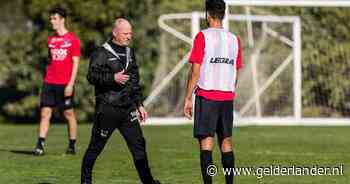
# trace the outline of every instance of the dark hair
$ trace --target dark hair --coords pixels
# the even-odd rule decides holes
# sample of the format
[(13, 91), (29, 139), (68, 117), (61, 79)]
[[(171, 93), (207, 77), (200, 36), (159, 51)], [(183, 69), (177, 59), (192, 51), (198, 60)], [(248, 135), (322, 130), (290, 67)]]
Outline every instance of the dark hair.
[(64, 18), (68, 17), (67, 16), (67, 12), (65, 8), (59, 5), (54, 5), (54, 7), (53, 5), (49, 11), (49, 14), (52, 15), (57, 14)]
[(226, 5), (224, 1), (222, 0), (206, 0), (206, 5), (205, 3), (206, 10), (212, 18), (216, 19), (223, 20), (223, 19), (225, 15), (225, 11)]

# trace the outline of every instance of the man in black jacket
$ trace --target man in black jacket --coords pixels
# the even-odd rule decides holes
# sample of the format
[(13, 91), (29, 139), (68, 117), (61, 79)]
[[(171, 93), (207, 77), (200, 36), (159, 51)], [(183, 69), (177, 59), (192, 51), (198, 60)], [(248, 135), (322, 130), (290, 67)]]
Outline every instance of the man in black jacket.
[(147, 113), (142, 104), (142, 97), (139, 82), (139, 75), (138, 68), (133, 50), (128, 47), (132, 37), (132, 27), (126, 19), (120, 18), (115, 21), (113, 29), (113, 38), (98, 49), (91, 55), (89, 69), (87, 77), (89, 83), (95, 86), (96, 104), (95, 121), (92, 130), (92, 134), (89, 146), (84, 156), (81, 171), (81, 184), (92, 184), (92, 169), (97, 158), (103, 149), (107, 141), (117, 127), (121, 134), (124, 138), (132, 155), (136, 169), (143, 184), (160, 184), (159, 181), (153, 179), (148, 163), (145, 142), (139, 122), (139, 119), (144, 122), (147, 117)]

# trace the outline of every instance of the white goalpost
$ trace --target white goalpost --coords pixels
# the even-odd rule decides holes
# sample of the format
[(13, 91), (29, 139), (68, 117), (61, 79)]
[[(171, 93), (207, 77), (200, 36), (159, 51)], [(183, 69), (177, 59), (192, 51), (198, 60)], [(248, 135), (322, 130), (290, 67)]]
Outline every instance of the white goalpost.
[[(229, 21), (242, 22), (246, 22), (247, 37), (249, 49), (254, 50), (249, 59), (244, 61), (250, 63), (250, 71), (252, 78), (252, 87), (253, 95), (246, 100), (240, 109), (235, 112), (235, 123), (237, 126), (252, 125), (325, 125), (350, 125), (350, 118), (304, 117), (302, 111), (302, 42), (301, 37), (302, 33), (301, 26), (301, 20), (299, 16), (256, 15), (251, 14), (250, 7), (260, 6), (269, 7), (286, 7), (290, 6), (299, 7), (350, 7), (350, 1), (340, 0), (327, 1), (323, 0), (230, 0), (226, 0), (227, 6), (242, 6), (246, 8), (245, 14), (231, 14), (228, 7), (224, 22), (224, 28), (229, 29)], [(261, 101), (261, 96), (280, 75), (284, 71), (291, 65), (293, 69), (292, 76), (293, 80), (292, 85), (293, 105), (291, 115), (281, 116), (262, 116)], [(261, 85), (258, 81), (258, 61), (261, 57), (262, 47), (256, 46), (254, 39), (253, 26), (257, 22), (261, 24), (262, 39), (267, 36), (272, 37), (277, 40), (286, 47), (290, 48), (291, 51), (271, 74), (267, 78)], [(200, 30), (200, 20), (205, 18), (205, 12), (193, 12), (187, 13), (169, 14), (160, 16), (158, 22), (161, 29), (186, 43), (191, 45), (194, 37)], [(181, 70), (186, 65), (189, 53), (187, 53), (173, 69), (173, 70), (166, 75), (151, 92), (144, 103), (147, 106), (152, 105), (162, 91), (170, 84), (172, 80)], [(177, 124), (190, 123), (192, 122), (182, 117), (150, 117), (150, 124)], [(191, 21), (191, 37), (185, 34), (170, 25), (166, 24), (167, 20), (182, 20), (186, 19)], [(280, 33), (268, 24), (270, 23), (277, 23), (290, 24), (292, 28), (292, 33), (291, 38)], [(254, 115), (247, 113), (252, 108), (256, 109)]]

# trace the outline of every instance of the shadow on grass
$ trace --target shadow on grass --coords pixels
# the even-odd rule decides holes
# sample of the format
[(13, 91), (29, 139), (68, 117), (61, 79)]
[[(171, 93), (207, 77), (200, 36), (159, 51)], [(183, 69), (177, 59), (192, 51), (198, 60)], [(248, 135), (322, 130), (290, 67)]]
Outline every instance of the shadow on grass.
[(25, 150), (9, 150), (9, 152), (17, 154), (32, 155), (34, 155), (34, 152), (33, 151)]
[(34, 152), (31, 150), (12, 150), (4, 149), (0, 149), (0, 152), (8, 152), (16, 154), (29, 155), (34, 155)]

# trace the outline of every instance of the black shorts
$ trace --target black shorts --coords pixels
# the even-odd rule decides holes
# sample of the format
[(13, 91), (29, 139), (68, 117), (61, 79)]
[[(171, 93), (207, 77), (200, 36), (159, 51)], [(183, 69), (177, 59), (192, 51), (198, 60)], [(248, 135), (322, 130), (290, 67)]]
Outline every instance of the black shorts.
[(200, 96), (196, 96), (195, 103), (194, 126), (194, 137), (197, 138), (214, 137), (215, 133), (221, 138), (232, 137), (233, 121), (233, 101), (217, 101), (209, 100), (205, 98)]
[(43, 87), (42, 88), (40, 100), (40, 107), (50, 107), (52, 108), (57, 107), (63, 110), (72, 109), (74, 106), (74, 92), (72, 96), (66, 97), (64, 96), (64, 92), (66, 85), (52, 84), (44, 83)]

